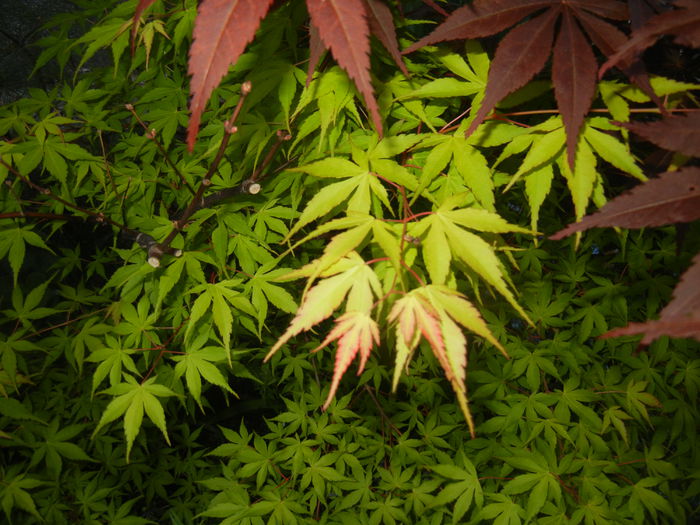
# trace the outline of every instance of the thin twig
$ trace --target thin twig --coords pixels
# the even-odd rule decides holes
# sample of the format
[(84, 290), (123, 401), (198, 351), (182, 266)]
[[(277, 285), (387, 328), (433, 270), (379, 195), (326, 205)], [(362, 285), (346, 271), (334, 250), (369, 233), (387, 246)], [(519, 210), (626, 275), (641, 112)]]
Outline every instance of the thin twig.
[(172, 161), (165, 150), (163, 146), (157, 138), (157, 131), (153, 128), (149, 129), (136, 112), (133, 104), (126, 104), (125, 107), (136, 119), (146, 132), (146, 137), (152, 140), (160, 152), (162, 156), (168, 164), (178, 176), (183, 185), (187, 187), (191, 194), (195, 195), (195, 191), (193, 188)]

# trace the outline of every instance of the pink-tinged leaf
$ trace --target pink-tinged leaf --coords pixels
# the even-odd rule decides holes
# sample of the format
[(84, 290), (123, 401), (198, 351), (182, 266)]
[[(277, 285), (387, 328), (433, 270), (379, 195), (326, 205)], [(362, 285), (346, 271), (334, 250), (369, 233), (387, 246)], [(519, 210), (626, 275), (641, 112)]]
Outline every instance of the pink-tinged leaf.
[(356, 280), (356, 272), (347, 271), (321, 281), (307, 293), (302, 304), (287, 330), (278, 340), (268, 353), (265, 359), (269, 359), (282, 345), (292, 337), (310, 328), (331, 316), (341, 303)]
[(617, 51), (601, 68), (598, 76), (601, 76), (610, 68), (625, 60), (637, 55), (655, 43), (658, 38), (665, 35), (675, 35), (675, 43), (695, 48), (700, 47), (700, 2), (696, 0), (678, 0), (675, 4), (679, 9), (659, 14), (649, 19), (645, 25), (633, 33), (632, 38)]
[(501, 41), (497, 49), (490, 68), (487, 86), (484, 98), (480, 107), (466, 134), (468, 136), (481, 124), (487, 115), (502, 98), (523, 86), (537, 74), (543, 67), (548, 59), (552, 43), (555, 24), (559, 14), (559, 8), (551, 8), (543, 14), (524, 23), (510, 31)]
[(550, 237), (553, 240), (558, 240), (574, 233), (595, 227), (612, 226), (628, 228), (638, 228), (650, 226), (660, 226), (680, 222), (689, 222), (700, 218), (700, 167), (688, 167), (676, 172), (666, 172), (656, 178), (639, 185), (609, 202), (595, 213), (586, 217), (581, 221), (570, 225)]
[(431, 33), (404, 50), (404, 54), (410, 53), (422, 47), (444, 41), (463, 39), (472, 39), (491, 35), (499, 32), (516, 23), (528, 15), (540, 9), (551, 6), (552, 0), (475, 0), (472, 4), (455, 10), (450, 16)]
[(380, 41), (389, 52), (391, 56), (404, 75), (410, 76), (402, 59), (401, 53), (399, 49), (392, 14), (388, 6), (379, 0), (362, 0), (365, 6), (371, 33)]
[(318, 29), (321, 39), (338, 63), (348, 74), (353, 81), (364, 98), (378, 133), (382, 134), (382, 125), (378, 107), (370, 80), (370, 54), (369, 29), (366, 17), (365, 7), (362, 0), (307, 0), (307, 6), (311, 19), (312, 24)]
[(682, 153), (689, 156), (700, 156), (700, 114), (693, 113), (685, 116), (680, 115), (667, 117), (659, 121), (650, 123), (625, 123), (619, 124), (649, 141), (665, 149)]
[(604, 338), (626, 335), (645, 334), (640, 344), (647, 345), (659, 337), (665, 335), (675, 337), (692, 337), (700, 342), (700, 253), (694, 258), (690, 268), (684, 273), (674, 291), (672, 301), (662, 310), (659, 321), (650, 321), (646, 323), (631, 323), (625, 327), (612, 330), (604, 334)]
[(324, 340), (313, 352), (317, 351), (335, 340), (339, 341), (336, 354), (334, 374), (328, 396), (323, 406), (323, 410), (327, 409), (338, 388), (340, 381), (359, 351), (360, 359), (357, 375), (361, 374), (372, 349), (374, 345), (378, 345), (380, 340), (378, 326), (367, 312), (348, 312), (335, 320), (336, 325)]
[(446, 378), (457, 385), (462, 390), (466, 390), (465, 382), (467, 359), (467, 344), (466, 339), (462, 331), (456, 323), (446, 315), (444, 314), (440, 317), (444, 339), (444, 347), (432, 348), (445, 373)]
[(322, 55), (326, 48), (321, 40), (318, 29), (313, 25), (309, 25), (309, 62), (307, 70), (306, 83), (306, 88), (309, 87), (312, 77)]
[(273, 0), (206, 0), (199, 6), (193, 34), (193, 43), (190, 49), (189, 73), (192, 77), (191, 82), (192, 99), (190, 105), (191, 117), (188, 130), (187, 140), (188, 148), (192, 151), (205, 105), (211, 94), (232, 65), (236, 63), (246, 46), (253, 38), (262, 18), (266, 15)]
[(417, 334), (418, 330), (436, 352), (444, 352), (444, 342), (440, 327), (439, 315), (432, 306), (424, 299), (415, 293), (411, 293), (398, 300), (394, 305), (387, 319), (391, 322), (398, 320), (397, 332), (402, 338), (405, 344), (412, 350), (418, 342)]
[(567, 139), (567, 157), (569, 166), (573, 168), (579, 134), (585, 116), (589, 109), (596, 91), (596, 81), (597, 63), (594, 55), (588, 43), (569, 10), (564, 10), (559, 34), (554, 47), (552, 77), (557, 104), (562, 116)]
[(143, 12), (155, 2), (155, 0), (140, 0), (135, 10), (132, 24), (131, 35), (131, 53), (133, 57), (135, 50), (135, 44), (139, 23), (140, 18)]

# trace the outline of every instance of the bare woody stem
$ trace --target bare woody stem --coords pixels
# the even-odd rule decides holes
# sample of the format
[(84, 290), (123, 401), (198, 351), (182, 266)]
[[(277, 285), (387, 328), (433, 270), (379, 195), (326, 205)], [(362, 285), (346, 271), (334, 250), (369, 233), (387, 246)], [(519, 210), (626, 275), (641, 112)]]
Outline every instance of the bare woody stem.
[(190, 193), (194, 194), (195, 192), (193, 188), (174, 164), (168, 155), (163, 146), (157, 138), (156, 130), (152, 128), (149, 129), (136, 112), (134, 106), (131, 104), (126, 104), (125, 107), (136, 119), (146, 132), (146, 136), (151, 140), (152, 140), (165, 160), (177, 175), (183, 185), (187, 187)]
[(245, 81), (241, 86), (241, 94), (231, 117), (231, 118), (224, 123), (224, 129), (225, 133), (214, 160), (206, 174), (204, 176), (197, 190), (189, 204), (179, 219), (173, 221), (173, 228), (170, 233), (160, 245), (161, 249), (165, 250), (176, 236), (184, 227), (188, 220), (197, 209), (201, 208), (203, 201), (203, 195), (207, 187), (211, 186), (211, 179), (223, 157), (231, 137), (237, 130), (235, 123), (239, 115), (245, 100), (252, 88), (250, 81)]
[(101, 212), (96, 212), (83, 208), (68, 201), (60, 197), (49, 190), (35, 183), (8, 164), (4, 160), (0, 159), (0, 163), (18, 178), (38, 192), (62, 204), (66, 207), (89, 216), (97, 222), (109, 224), (119, 229), (132, 236), (136, 236), (139, 232), (133, 230), (118, 222), (111, 219)]
[(291, 139), (291, 135), (286, 131), (277, 131), (277, 141), (273, 144), (263, 160), (250, 177), (242, 181), (240, 185), (234, 188), (230, 188), (219, 191), (202, 199), (201, 204), (197, 209), (211, 207), (225, 200), (241, 193), (256, 194), (261, 190), (259, 182), (264, 176), (265, 169), (268, 167), (282, 143)]

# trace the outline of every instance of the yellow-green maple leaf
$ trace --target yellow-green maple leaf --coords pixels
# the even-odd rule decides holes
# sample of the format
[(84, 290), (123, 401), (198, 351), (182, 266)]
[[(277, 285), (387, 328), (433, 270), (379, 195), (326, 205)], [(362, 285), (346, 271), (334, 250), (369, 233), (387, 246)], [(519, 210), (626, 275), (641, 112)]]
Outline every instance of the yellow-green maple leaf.
[[(356, 252), (350, 252), (347, 256), (319, 274), (324, 278), (307, 292), (296, 315), (285, 332), (270, 350), (265, 358), (267, 360), (285, 343), (292, 337), (312, 327), (331, 316), (347, 296), (346, 307), (346, 312), (359, 312), (370, 313), (374, 302), (374, 296), (379, 297), (382, 293), (381, 285), (376, 275), (372, 270)], [(295, 277), (318, 274), (315, 265), (312, 263), (293, 273)]]

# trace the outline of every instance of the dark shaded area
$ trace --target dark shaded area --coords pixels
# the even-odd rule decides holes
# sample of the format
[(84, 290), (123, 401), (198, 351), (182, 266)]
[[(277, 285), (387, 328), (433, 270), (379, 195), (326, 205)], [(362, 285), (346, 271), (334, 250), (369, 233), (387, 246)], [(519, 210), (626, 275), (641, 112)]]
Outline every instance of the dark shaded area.
[(27, 90), (32, 87), (43, 88), (50, 87), (57, 79), (59, 73), (56, 65), (48, 65), (30, 78), (36, 60), (42, 49), (32, 43), (46, 35), (42, 28), (54, 15), (75, 10), (75, 6), (71, 2), (64, 0), (0, 0), (0, 10), (2, 23), (0, 25), (0, 104), (7, 104), (27, 94)]

